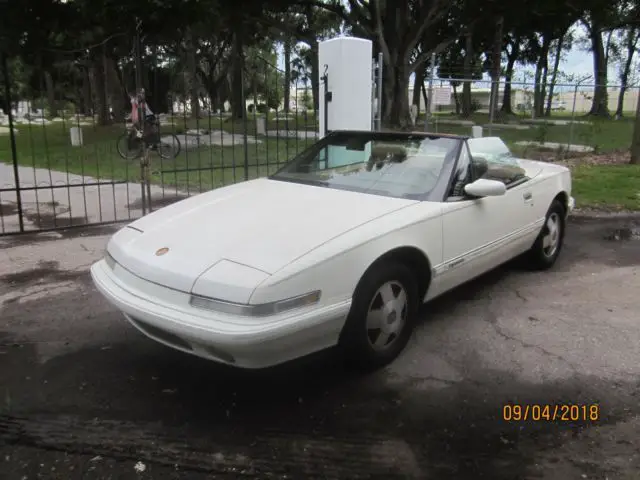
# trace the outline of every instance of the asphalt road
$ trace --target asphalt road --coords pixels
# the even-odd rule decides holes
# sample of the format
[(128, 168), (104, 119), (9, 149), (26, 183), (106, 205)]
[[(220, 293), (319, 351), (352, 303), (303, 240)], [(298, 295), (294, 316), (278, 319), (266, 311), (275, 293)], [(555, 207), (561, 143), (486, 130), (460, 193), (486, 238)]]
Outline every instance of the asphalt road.
[[(640, 371), (640, 239), (610, 236), (624, 221), (572, 222), (561, 259), (551, 272), (531, 273), (509, 264), (428, 305), (407, 351), (388, 368), (366, 376), (346, 372), (331, 352), (263, 372), (236, 371), (165, 348), (140, 335), (94, 290), (87, 267), (101, 256), (111, 229), (0, 239), (0, 479), (254, 478), (376, 478), (603, 479), (633, 479), (640, 470), (640, 405), (638, 394)], [(599, 418), (579, 421), (505, 421), (503, 414), (505, 405), (598, 405)]]

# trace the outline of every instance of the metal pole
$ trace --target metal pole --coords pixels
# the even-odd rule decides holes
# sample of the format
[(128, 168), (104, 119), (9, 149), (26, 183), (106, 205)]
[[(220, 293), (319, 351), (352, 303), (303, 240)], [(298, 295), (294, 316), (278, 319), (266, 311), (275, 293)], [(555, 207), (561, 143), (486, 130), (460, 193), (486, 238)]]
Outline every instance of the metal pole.
[(424, 131), (427, 132), (429, 128), (429, 122), (431, 115), (432, 102), (433, 92), (433, 86), (435, 67), (435, 62), (436, 56), (433, 52), (431, 56), (430, 69), (429, 82), (427, 103), (426, 107), (424, 127)]
[(384, 61), (382, 52), (379, 52), (378, 57), (378, 64), (377, 87), (377, 99), (378, 97), (377, 106), (377, 130), (382, 130), (382, 104), (383, 70), (383, 65)]
[(495, 113), (497, 101), (498, 92), (499, 88), (499, 78), (496, 80), (492, 79), (491, 84), (490, 112), (489, 113), (489, 136), (492, 136), (492, 132)]
[(565, 156), (566, 156), (566, 152), (568, 152), (572, 144), (573, 133), (574, 129), (574, 125), (576, 106), (577, 94), (579, 86), (579, 83), (575, 85), (574, 92), (572, 111), (571, 123), (570, 124), (569, 137), (566, 150), (565, 152)]
[(376, 104), (376, 97), (377, 75), (377, 68), (375, 59), (372, 58), (371, 62), (372, 64), (371, 90), (371, 102), (372, 106), (371, 115), (371, 126), (372, 130), (376, 130), (376, 124), (377, 114), (375, 106)]
[(142, 154), (140, 158), (140, 176), (142, 211), (143, 217), (147, 212), (147, 192), (145, 183), (146, 181), (146, 165), (148, 157), (144, 143), (145, 138), (144, 131), (144, 110), (137, 98), (143, 85), (142, 74), (142, 50), (140, 32), (141, 21), (136, 20), (136, 29), (134, 51), (135, 49), (135, 74), (136, 92), (135, 92), (137, 104), (139, 129), (142, 135), (140, 140), (142, 143)]
[[(244, 52), (242, 55), (242, 67), (240, 71), (241, 79), (241, 96), (242, 100), (241, 102), (243, 118), (243, 125), (244, 133), (243, 137), (244, 153), (244, 180), (247, 181), (249, 180), (249, 167), (248, 144), (248, 125), (247, 110), (244, 84), (245, 70)], [(257, 104), (255, 104), (253, 109), (257, 109)]]
[(13, 166), (14, 177), (16, 188), (16, 204), (18, 212), (19, 226), (20, 232), (24, 232), (23, 207), (22, 209), (21, 190), (17, 154), (12, 109), (10, 82), (8, 70), (8, 62), (6, 53), (2, 51), (2, 61), (3, 79), (5, 86), (5, 102), (7, 106), (9, 127), (10, 142)]
[(330, 99), (330, 93), (328, 90), (328, 66), (326, 63), (324, 66), (324, 72), (321, 78), (323, 85), (323, 91), (324, 95), (323, 99), (324, 113), (323, 121), (324, 129), (324, 136), (329, 135), (328, 122), (329, 105)]

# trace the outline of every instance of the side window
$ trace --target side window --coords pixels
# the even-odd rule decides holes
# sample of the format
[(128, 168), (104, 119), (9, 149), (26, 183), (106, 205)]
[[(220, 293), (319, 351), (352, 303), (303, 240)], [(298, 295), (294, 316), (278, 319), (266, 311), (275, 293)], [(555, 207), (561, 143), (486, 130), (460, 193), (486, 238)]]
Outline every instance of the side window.
[(520, 166), (515, 158), (509, 155), (483, 155), (475, 155), (472, 159), (473, 168), (475, 172), (475, 178), (483, 178), (491, 180), (495, 180), (503, 182), (507, 186), (526, 177), (526, 171)]
[(467, 142), (471, 152), (471, 160), (473, 167), (475, 179), (482, 178), (501, 181), (507, 186), (526, 177), (526, 172), (519, 164), (518, 160), (513, 155), (507, 145), (500, 139), (496, 137), (482, 137), (470, 139)]
[(462, 197), (465, 195), (464, 190), (464, 186), (471, 181), (471, 170), (470, 157), (467, 146), (465, 143), (462, 147), (456, 168), (454, 174), (449, 197)]

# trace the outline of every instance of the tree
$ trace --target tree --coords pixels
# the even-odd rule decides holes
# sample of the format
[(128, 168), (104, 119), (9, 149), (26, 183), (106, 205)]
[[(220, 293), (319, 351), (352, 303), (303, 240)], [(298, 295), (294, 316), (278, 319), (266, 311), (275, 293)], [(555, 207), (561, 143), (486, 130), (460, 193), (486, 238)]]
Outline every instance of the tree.
[(615, 116), (620, 119), (624, 114), (624, 99), (627, 88), (631, 82), (633, 73), (632, 68), (635, 58), (635, 54), (640, 43), (640, 27), (630, 26), (622, 30), (619, 36), (620, 46), (618, 76), (621, 84)]
[(564, 51), (572, 49), (572, 32), (568, 31), (555, 40), (554, 51), (554, 60), (553, 67), (549, 84), (549, 92), (547, 98), (545, 113), (545, 116), (549, 117), (551, 113), (555, 86), (558, 78), (560, 62)]
[(636, 115), (632, 142), (630, 150), (631, 150), (630, 163), (633, 164), (640, 164), (640, 95), (638, 95), (636, 110)]
[(615, 23), (619, 17), (621, 6), (619, 0), (604, 2), (597, 0), (588, 0), (582, 22), (586, 29), (590, 42), (594, 65), (594, 77), (595, 81), (592, 104), (589, 115), (604, 117), (610, 117), (608, 105), (608, 47), (610, 42), (605, 42), (604, 35), (611, 39), (611, 31), (608, 27)]
[(461, 79), (467, 80), (465, 84), (470, 83), (471, 80), (481, 80), (483, 76), (481, 57), (472, 53), (469, 58), (470, 69), (465, 70), (465, 62), (467, 58), (465, 51), (465, 39), (460, 39), (452, 44), (447, 50), (439, 55), (438, 60), (438, 77), (444, 79), (448, 79), (452, 87), (456, 113), (458, 116), (464, 111), (467, 117), (471, 112), (472, 108), (470, 95), (461, 100), (457, 89), (461, 83)]
[[(318, 42), (336, 35), (343, 26), (343, 19), (333, 11), (323, 8), (323, 5), (317, 5), (312, 2), (301, 0), (288, 7), (286, 11), (272, 12), (264, 16), (261, 20), (274, 29), (280, 32), (282, 37), (286, 39), (291, 44), (292, 50), (295, 50), (294, 45), (302, 42), (306, 47), (305, 60), (310, 72), (309, 78), (311, 85), (314, 109), (318, 109), (319, 96), (318, 92), (320, 79), (318, 61)], [(289, 80), (293, 81), (293, 76)]]

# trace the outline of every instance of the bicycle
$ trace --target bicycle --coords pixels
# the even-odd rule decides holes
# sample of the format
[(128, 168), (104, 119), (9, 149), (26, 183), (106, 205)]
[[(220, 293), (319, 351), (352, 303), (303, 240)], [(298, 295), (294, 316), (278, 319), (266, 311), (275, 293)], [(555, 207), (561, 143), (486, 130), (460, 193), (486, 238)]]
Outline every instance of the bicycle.
[(131, 160), (142, 157), (147, 148), (153, 151), (157, 151), (158, 155), (163, 159), (175, 159), (179, 154), (181, 150), (181, 144), (178, 138), (175, 134), (171, 134), (162, 139), (159, 129), (159, 122), (148, 122), (146, 126), (153, 128), (153, 132), (144, 134), (134, 126), (130, 128), (117, 139), (117, 150), (119, 155), (126, 160)]

